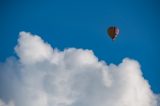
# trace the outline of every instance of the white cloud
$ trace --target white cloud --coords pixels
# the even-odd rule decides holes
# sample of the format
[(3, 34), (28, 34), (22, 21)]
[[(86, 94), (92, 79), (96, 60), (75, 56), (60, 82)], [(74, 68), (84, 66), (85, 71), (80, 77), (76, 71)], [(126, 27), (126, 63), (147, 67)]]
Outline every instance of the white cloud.
[(4, 103), (0, 98), (0, 106), (14, 106), (14, 103), (10, 101), (8, 104)]
[(159, 97), (151, 91), (150, 86), (147, 81), (143, 78), (139, 63), (137, 61), (127, 58), (126, 58), (118, 65), (113, 65), (115, 64), (108, 65), (103, 61), (99, 61), (91, 50), (87, 50), (71, 48), (60, 51), (54, 48), (54, 49), (47, 43), (42, 40), (39, 36), (24, 32), (20, 32), (20, 38), (18, 39), (18, 43), (15, 49), (19, 59), (13, 57), (8, 59), (5, 63), (0, 63), (0, 98), (4, 99), (0, 102), (0, 106), (11, 106), (6, 104), (2, 101), (7, 101), (12, 100), (15, 106), (158, 106), (158, 101)]
[(38, 36), (36, 34), (33, 38), (33, 35), (32, 37), (30, 33), (20, 32), (20, 39), (19, 37), (18, 42), (19, 42), (15, 49), (16, 52), (21, 59), (21, 60), (23, 63), (32, 64), (37, 62), (42, 61), (45, 59), (49, 59), (52, 56), (53, 52), (53, 51), (50, 45), (46, 43), (44, 45), (44, 41)]

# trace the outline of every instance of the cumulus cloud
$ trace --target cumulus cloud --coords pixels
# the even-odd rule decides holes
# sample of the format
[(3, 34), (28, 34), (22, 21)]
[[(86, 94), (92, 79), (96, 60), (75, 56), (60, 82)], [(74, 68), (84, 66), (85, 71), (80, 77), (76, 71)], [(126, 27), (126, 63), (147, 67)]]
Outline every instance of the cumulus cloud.
[(151, 91), (150, 86), (146, 80), (144, 79), (140, 68), (140, 64), (135, 60), (127, 58), (123, 59), (122, 63), (118, 65), (111, 64), (109, 65), (103, 61), (99, 61), (98, 59), (91, 50), (86, 50), (73, 48), (65, 49), (64, 51), (60, 51), (55, 48), (53, 49), (49, 44), (45, 42), (37, 35), (33, 35), (30, 33), (24, 32), (20, 32), (20, 36), (18, 40), (18, 43), (15, 49), (18, 58), (12, 57), (8, 58), (5, 63), (0, 63), (0, 102), (0, 106), (158, 106), (159, 96), (155, 94)]

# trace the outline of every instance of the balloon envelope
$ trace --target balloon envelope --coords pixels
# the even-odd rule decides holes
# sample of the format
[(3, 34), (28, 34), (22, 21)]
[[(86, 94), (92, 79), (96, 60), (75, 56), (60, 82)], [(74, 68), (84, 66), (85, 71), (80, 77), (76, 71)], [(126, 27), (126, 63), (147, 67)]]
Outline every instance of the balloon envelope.
[(113, 26), (109, 27), (107, 31), (108, 33), (108, 34), (113, 41), (117, 36), (119, 33), (119, 29), (117, 27)]

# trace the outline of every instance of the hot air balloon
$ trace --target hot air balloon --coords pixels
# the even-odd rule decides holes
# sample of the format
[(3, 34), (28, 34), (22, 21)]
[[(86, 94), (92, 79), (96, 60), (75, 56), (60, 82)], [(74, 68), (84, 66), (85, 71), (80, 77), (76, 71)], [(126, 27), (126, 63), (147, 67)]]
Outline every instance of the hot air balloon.
[(119, 29), (117, 27), (113, 26), (112, 26), (110, 27), (109, 27), (107, 31), (108, 33), (108, 34), (112, 40), (116, 40), (114, 39), (118, 36), (119, 32)]

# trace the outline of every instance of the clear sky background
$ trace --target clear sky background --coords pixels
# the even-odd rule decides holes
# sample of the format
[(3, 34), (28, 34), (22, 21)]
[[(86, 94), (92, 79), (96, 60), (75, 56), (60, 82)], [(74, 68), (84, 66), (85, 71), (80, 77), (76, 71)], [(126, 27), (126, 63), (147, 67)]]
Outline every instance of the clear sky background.
[[(44, 40), (49, 42), (52, 46), (57, 48), (61, 50), (71, 47), (89, 49), (93, 50), (95, 54), (99, 59), (107, 62), (108, 64), (113, 63), (117, 64), (121, 62), (123, 58), (127, 57), (135, 59), (140, 62), (144, 77), (148, 80), (151, 87), (154, 92), (159, 93), (160, 91), (160, 36), (159, 32), (160, 20), (160, 2), (157, 0), (121, 0), (117, 1), (107, 0), (81, 0), (77, 1), (73, 0), (11, 0), (0, 0), (0, 61), (4, 62), (7, 57), (15, 55), (14, 51), (13, 49), (17, 42), (18, 35), (20, 31), (27, 31), (36, 34), (40, 35)], [(120, 31), (118, 38), (113, 43), (106, 33), (106, 29), (111, 25), (115, 25), (119, 27)]]

